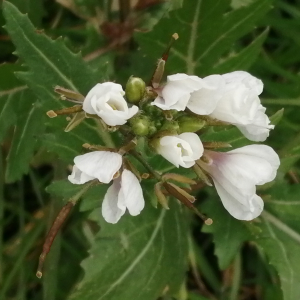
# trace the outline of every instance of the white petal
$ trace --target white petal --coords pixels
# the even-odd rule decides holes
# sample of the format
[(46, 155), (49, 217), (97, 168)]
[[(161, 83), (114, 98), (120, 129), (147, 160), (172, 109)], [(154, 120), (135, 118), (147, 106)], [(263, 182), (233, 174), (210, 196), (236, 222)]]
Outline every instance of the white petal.
[(122, 174), (121, 181), (121, 189), (119, 193), (118, 207), (123, 208), (125, 203), (125, 205), (132, 216), (134, 216), (140, 214), (141, 210), (144, 208), (145, 204), (143, 193), (139, 180), (136, 177), (131, 171), (125, 169)]
[(194, 133), (184, 133), (178, 136), (165, 136), (160, 139), (160, 143), (156, 150), (161, 155), (166, 159), (177, 167), (181, 166), (185, 168), (189, 168), (195, 164), (195, 160), (199, 159), (202, 155), (203, 151), (203, 146), (201, 142), (199, 137)]
[(127, 120), (124, 116), (120, 116), (113, 111), (112, 112), (102, 111), (98, 113), (98, 117), (99, 115), (105, 123), (110, 126), (116, 126), (125, 124), (127, 121)]
[(157, 152), (161, 155), (171, 163), (175, 165), (178, 169), (179, 163), (181, 163), (181, 149), (176, 145), (182, 141), (177, 138), (178, 137), (172, 136), (166, 136), (160, 139), (160, 145), (157, 149)]
[(192, 150), (192, 154), (191, 157), (193, 160), (197, 160), (203, 155), (203, 151), (204, 151), (203, 145), (198, 135), (194, 133), (192, 133), (186, 132), (188, 133), (183, 133), (178, 136), (180, 138), (186, 141), (190, 146)]
[(97, 178), (101, 182), (105, 183), (109, 183), (112, 179), (115, 173), (120, 169), (122, 162), (122, 156), (117, 153), (106, 151), (95, 151), (93, 152), (87, 153), (83, 155), (78, 156), (74, 158), (74, 162), (78, 169), (90, 176)]
[[(245, 172), (252, 173), (252, 177), (255, 178), (255, 184), (258, 185), (264, 184), (271, 181), (275, 179), (278, 168), (280, 164), (280, 159), (276, 152), (270, 147), (266, 145), (249, 145), (227, 152), (234, 157), (241, 157), (242, 162), (241, 162), (244, 166)], [(244, 164), (247, 163), (248, 167)]]
[(99, 99), (97, 98), (102, 97), (106, 94), (110, 92), (114, 92), (122, 94), (124, 94), (124, 92), (121, 85), (111, 82), (104, 82), (106, 83), (98, 84), (91, 89), (85, 98), (85, 99), (83, 103), (83, 110), (88, 113), (93, 114), (95, 114), (94, 108), (92, 107), (91, 102), (92, 98)]
[(231, 194), (221, 185), (214, 179), (215, 186), (223, 204), (225, 208), (231, 215), (237, 219), (241, 220), (245, 220), (249, 221), (259, 216), (263, 209), (264, 203), (260, 197), (255, 194), (251, 196), (245, 196), (241, 192), (240, 198), (236, 198)]
[(88, 175), (79, 170), (76, 166), (77, 165), (74, 165), (72, 171), (71, 175), (68, 176), (68, 179), (71, 183), (76, 184), (83, 184), (91, 180), (95, 179), (95, 177), (91, 176)]
[(126, 115), (127, 120), (133, 117), (139, 110), (140, 109), (136, 106), (134, 105), (128, 109), (128, 110), (127, 117)]
[(119, 208), (118, 205), (118, 195), (121, 188), (120, 181), (120, 179), (116, 179), (118, 180), (114, 180), (113, 184), (109, 187), (105, 195), (102, 205), (102, 214), (106, 222), (114, 224), (118, 222), (121, 217), (125, 212), (126, 208)]
[(263, 84), (261, 80), (253, 76), (249, 73), (244, 71), (237, 71), (233, 72), (221, 75), (225, 78), (225, 79), (227, 83), (231, 83), (233, 82), (237, 83), (241, 83), (245, 84), (245, 86), (253, 90), (258, 95), (260, 95), (262, 93), (263, 89)]
[(222, 90), (225, 84), (224, 78), (220, 75), (212, 75), (204, 78), (203, 81), (203, 87), (192, 93), (189, 101), (187, 107), (193, 112), (200, 115), (207, 115), (212, 113), (215, 109), (219, 101), (223, 95)]
[(257, 113), (252, 123), (248, 125), (236, 125), (239, 129), (249, 140), (258, 142), (263, 141), (265, 141), (269, 135), (270, 129), (274, 129), (274, 125), (270, 125), (270, 121), (268, 117), (265, 113), (265, 108), (262, 107)]

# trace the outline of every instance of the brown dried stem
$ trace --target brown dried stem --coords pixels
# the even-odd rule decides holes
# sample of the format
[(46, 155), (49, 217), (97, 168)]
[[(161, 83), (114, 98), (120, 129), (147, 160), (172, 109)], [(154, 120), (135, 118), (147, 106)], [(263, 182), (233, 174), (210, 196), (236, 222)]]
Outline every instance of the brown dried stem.
[(38, 267), (36, 274), (37, 278), (41, 278), (43, 273), (42, 274), (43, 265), (47, 255), (49, 252), (51, 248), (53, 242), (57, 234), (61, 227), (64, 223), (72, 208), (80, 198), (90, 187), (98, 182), (97, 180), (93, 180), (87, 184), (76, 194), (71, 198), (69, 199), (68, 203), (64, 206), (62, 208), (58, 214), (46, 237), (45, 241), (43, 245), (43, 250), (39, 258), (39, 262)]
[(37, 271), (36, 276), (39, 278), (43, 277), (42, 276), (42, 272), (43, 266), (45, 259), (51, 248), (53, 242), (59, 230), (65, 221), (75, 203), (71, 202), (70, 202), (63, 206), (56, 218), (48, 233), (43, 246), (43, 250), (39, 258), (39, 262)]

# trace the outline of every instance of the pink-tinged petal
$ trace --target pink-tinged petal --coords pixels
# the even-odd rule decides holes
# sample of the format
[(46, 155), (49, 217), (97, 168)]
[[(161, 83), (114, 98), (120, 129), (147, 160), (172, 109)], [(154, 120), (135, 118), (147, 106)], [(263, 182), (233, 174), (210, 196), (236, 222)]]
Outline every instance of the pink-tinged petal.
[(143, 193), (139, 180), (136, 177), (131, 171), (125, 169), (122, 174), (121, 181), (121, 189), (119, 194), (118, 207), (122, 208), (126, 206), (130, 214), (133, 216), (140, 214), (141, 210), (144, 208), (145, 204)]
[(114, 175), (120, 168), (122, 164), (122, 156), (118, 153), (106, 151), (94, 151), (86, 154), (75, 157), (74, 162), (78, 169), (88, 175), (98, 179), (99, 181), (104, 183), (108, 183), (112, 180)]
[[(249, 221), (252, 220), (260, 215), (264, 207), (264, 203), (260, 197), (255, 194), (251, 196), (243, 196), (242, 192), (240, 198), (236, 198), (231, 194), (221, 185), (216, 181), (214, 179), (215, 186), (222, 202), (226, 210), (235, 218), (241, 220), (245, 220)], [(244, 197), (243, 200), (241, 197)]]
[(83, 184), (91, 180), (95, 179), (95, 177), (91, 176), (88, 175), (84, 173), (75, 166), (77, 165), (74, 165), (73, 168), (71, 175), (68, 176), (68, 179), (71, 183), (76, 184)]
[(121, 187), (119, 178), (118, 180), (114, 180), (113, 184), (109, 187), (105, 195), (102, 205), (102, 215), (106, 222), (114, 224), (118, 222), (121, 217), (125, 212), (126, 208), (120, 208), (118, 205), (118, 197)]

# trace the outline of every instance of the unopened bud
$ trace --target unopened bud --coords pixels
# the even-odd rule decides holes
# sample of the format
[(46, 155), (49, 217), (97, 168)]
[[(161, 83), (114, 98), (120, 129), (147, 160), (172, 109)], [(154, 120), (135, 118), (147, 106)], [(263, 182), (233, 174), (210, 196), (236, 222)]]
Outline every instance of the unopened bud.
[(149, 126), (149, 136), (150, 136), (154, 135), (157, 131), (157, 128), (155, 127), (155, 123), (152, 121)]
[(178, 119), (180, 133), (189, 132), (195, 132), (201, 129), (206, 125), (206, 121), (198, 118), (199, 117), (193, 116), (183, 116)]
[(174, 121), (165, 121), (162, 126), (161, 129), (162, 130), (166, 130), (170, 131), (175, 132), (177, 133), (179, 130), (179, 126), (178, 122)]
[(144, 115), (138, 115), (135, 117), (131, 118), (129, 122), (133, 131), (135, 135), (140, 136), (145, 136), (149, 134), (149, 131), (151, 123), (150, 118)]
[(146, 86), (144, 81), (140, 78), (131, 76), (128, 81), (126, 85), (125, 92), (126, 98), (128, 102), (133, 103), (137, 103), (141, 101), (144, 95)]

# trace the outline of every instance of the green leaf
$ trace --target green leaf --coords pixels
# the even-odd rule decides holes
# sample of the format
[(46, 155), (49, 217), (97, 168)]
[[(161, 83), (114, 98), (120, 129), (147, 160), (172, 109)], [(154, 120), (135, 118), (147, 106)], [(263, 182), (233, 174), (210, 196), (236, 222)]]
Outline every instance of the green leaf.
[[(79, 54), (74, 54), (66, 47), (61, 39), (53, 41), (42, 32), (35, 29), (26, 15), (21, 14), (11, 3), (6, 1), (3, 4), (4, 15), (7, 21), (6, 28), (17, 48), (16, 52), (24, 61), (29, 68), (27, 72), (17, 73), (18, 78), (24, 81), (37, 96), (41, 101), (42, 106), (40, 112), (42, 114), (51, 109), (57, 109), (62, 106), (62, 102), (58, 102), (58, 96), (54, 94), (53, 87), (59, 85), (84, 94), (97, 83), (100, 78), (92, 71), (82, 59)], [(64, 128), (67, 124), (63, 117), (59, 117), (52, 119), (48, 119), (47, 126), (50, 130), (50, 134), (41, 139), (46, 147), (50, 150), (57, 153), (67, 162), (72, 162), (73, 157), (80, 152), (81, 145), (86, 142), (100, 144), (101, 140), (106, 141), (110, 140), (109, 134), (105, 132), (98, 133), (99, 129), (87, 123), (79, 128), (67, 134), (62, 132)], [(32, 127), (28, 130), (34, 130)]]
[(202, 229), (203, 232), (213, 234), (215, 247), (215, 253), (218, 258), (218, 261), (220, 269), (225, 270), (230, 264), (239, 250), (244, 241), (249, 240), (251, 236), (249, 231), (245, 223), (234, 218), (226, 211), (221, 202), (221, 200), (216, 198), (212, 199), (211, 198), (205, 202), (201, 206), (201, 211), (205, 212), (209, 217), (213, 219), (213, 224), (209, 226), (204, 225)]
[(16, 123), (17, 119), (17, 112), (18, 106), (20, 102), (20, 97), (22, 96), (22, 92), (28, 88), (24, 85), (15, 77), (14, 72), (21, 69), (19, 65), (15, 64), (16, 65), (10, 64), (2, 64), (0, 67), (0, 76), (1, 80), (0, 85), (0, 129), (1, 127), (0, 136), (0, 143), (4, 138), (6, 133), (9, 128)]
[(155, 209), (148, 203), (141, 215), (134, 217), (126, 215), (115, 225), (103, 222), (99, 210), (95, 211), (99, 217), (102, 228), (90, 250), (90, 255), (82, 264), (85, 274), (77, 289), (69, 298), (73, 300), (107, 300), (130, 300), (135, 299), (152, 300), (158, 298), (167, 287), (171, 294), (177, 291), (183, 281), (186, 269), (187, 251), (186, 226), (185, 221), (186, 217), (183, 209), (177, 203), (173, 202), (172, 208), (168, 211), (161, 209)]
[(179, 34), (179, 39), (172, 49), (167, 66), (168, 72), (172, 73), (181, 72), (189, 74), (206, 75), (212, 73), (212, 69), (221, 59), (222, 55), (231, 50), (234, 42), (252, 30), (257, 21), (271, 8), (271, 0), (258, 0), (253, 2), (249, 6), (228, 12), (230, 1), (219, 0), (214, 2), (208, 1), (194, 1), (185, 1), (182, 9), (170, 13), (169, 17), (162, 19), (152, 32), (145, 34), (136, 34), (141, 47), (141, 53), (148, 56), (153, 62), (162, 55), (167, 47), (168, 40), (175, 31)]
[(261, 232), (258, 236), (257, 234), (255, 241), (262, 249), (266, 254), (269, 259), (270, 264), (274, 266), (278, 272), (281, 282), (281, 286), (285, 300), (292, 300), (300, 298), (300, 290), (298, 285), (300, 278), (300, 259), (298, 255), (300, 247), (300, 234), (289, 227), (281, 220), (266, 212), (263, 213), (262, 223), (258, 225)]
[(35, 29), (29, 20), (27, 16), (19, 12), (17, 8), (10, 3), (6, 1), (3, 4), (3, 9), (6, 20), (6, 29), (9, 33), (13, 42), (17, 47), (16, 54), (22, 58), (31, 71), (18, 73), (18, 77), (25, 81), (28, 85), (36, 94), (43, 103), (44, 109), (53, 109), (58, 97), (54, 94), (53, 89), (56, 84), (75, 91), (79, 91), (83, 94), (87, 93), (89, 89), (95, 85), (98, 80), (91, 70), (82, 59), (79, 54), (73, 54), (66, 47), (61, 38), (53, 41), (42, 32)]
[(214, 66), (212, 73), (221, 74), (238, 70), (248, 70), (249, 68), (254, 62), (258, 56), (261, 50), (262, 45), (268, 35), (269, 29), (266, 29), (246, 47), (241, 50), (240, 52), (236, 53), (230, 53), (229, 56), (219, 63)]
[(29, 167), (29, 163), (34, 152), (37, 139), (44, 129), (43, 126), (44, 120), (41, 116), (41, 105), (37, 102), (33, 104), (28, 100), (33, 97), (32, 93), (27, 90), (22, 93), (20, 100), (20, 106), (18, 111), (19, 115), (13, 138), (12, 143), (9, 154), (7, 158), (7, 165), (5, 177), (7, 182), (12, 182), (18, 180), (23, 174), (28, 172)]
[[(90, 187), (88, 191), (83, 195), (80, 204), (80, 211), (85, 211), (94, 209), (100, 206), (107, 190), (109, 185), (105, 184)], [(65, 180), (55, 181), (49, 185), (45, 190), (52, 195), (60, 198), (67, 201), (76, 194), (82, 190), (83, 186), (81, 185), (77, 185), (73, 184), (66, 179)]]

